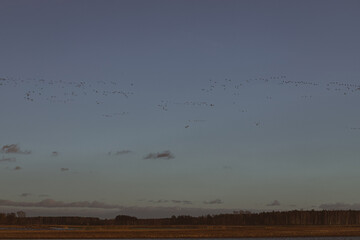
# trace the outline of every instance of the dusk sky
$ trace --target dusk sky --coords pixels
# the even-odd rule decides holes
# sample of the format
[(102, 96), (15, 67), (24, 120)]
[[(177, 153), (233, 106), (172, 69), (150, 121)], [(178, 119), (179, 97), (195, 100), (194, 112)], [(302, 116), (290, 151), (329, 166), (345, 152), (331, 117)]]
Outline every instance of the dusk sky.
[(360, 147), (360, 1), (322, 1), (262, 0), (237, 1), (227, 0), (80, 1), (0, 0), (0, 208), (0, 212), (24, 211), (29, 215), (80, 215), (112, 218), (121, 213), (141, 217), (166, 217), (183, 214), (198, 215), (239, 210), (262, 211), (304, 209), (360, 209)]

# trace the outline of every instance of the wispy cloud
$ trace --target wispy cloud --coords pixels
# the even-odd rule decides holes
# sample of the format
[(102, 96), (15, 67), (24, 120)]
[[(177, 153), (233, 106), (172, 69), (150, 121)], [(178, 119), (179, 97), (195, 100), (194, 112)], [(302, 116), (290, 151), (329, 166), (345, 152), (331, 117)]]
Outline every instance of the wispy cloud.
[(8, 158), (2, 157), (0, 160), (0, 162), (15, 162), (16, 160), (16, 158)]
[(348, 209), (355, 210), (360, 210), (360, 203), (349, 204), (340, 202), (336, 202), (338, 203), (330, 203), (322, 204), (318, 207), (321, 209), (328, 210), (350, 210)]
[(233, 168), (231, 166), (227, 165), (223, 165), (222, 169), (223, 168), (225, 170), (230, 170)]
[[(0, 207), (5, 210), (14, 211), (15, 208), (26, 212), (28, 216), (85, 216), (94, 216), (110, 218), (120, 214), (135, 216), (141, 218), (157, 218), (170, 217), (173, 215), (182, 215), (201, 216), (210, 214), (231, 213), (239, 209), (213, 208), (205, 208), (170, 206), (172, 207), (160, 206), (126, 206), (118, 204), (110, 204), (98, 201), (81, 201), (67, 202), (59, 201), (49, 198), (39, 201), (17, 201), (2, 199), (0, 199)], [(184, 205), (187, 200), (170, 200), (169, 203), (173, 201), (181, 201)]]
[(214, 199), (216, 200), (207, 201), (202, 202), (205, 204), (221, 204), (224, 202), (220, 199)]
[(49, 195), (47, 194), (40, 194), (37, 196), (42, 198), (45, 197), (49, 197)]
[(184, 200), (171, 200), (172, 203), (184, 204), (188, 204), (188, 205), (192, 204), (192, 201)]
[(10, 154), (29, 154), (32, 152), (28, 150), (26, 150), (24, 151), (20, 149), (20, 147), (16, 144), (12, 144), (8, 145), (4, 145), (1, 149), (0, 151), (1, 153)]
[(0, 200), (0, 206), (4, 209), (10, 212), (14, 211), (15, 208), (26, 212), (28, 216), (92, 216), (97, 217), (112, 218), (117, 215), (126, 215), (135, 216), (139, 218), (162, 218), (181, 215), (202, 216), (210, 214), (232, 213), (237, 209), (211, 208), (194, 208), (173, 206), (169, 207), (157, 206), (131, 206), (113, 205), (100, 202), (64, 202), (48, 199), (38, 202), (17, 202), (6, 200)]
[(266, 205), (267, 206), (280, 206), (280, 202), (278, 200), (274, 200), (274, 201)]
[(159, 153), (160, 152), (156, 153), (150, 153), (143, 158), (145, 159), (171, 159), (175, 158), (173, 154), (169, 151), (166, 151)]
[(115, 156), (129, 154), (133, 152), (130, 150), (122, 150), (120, 151), (113, 152), (111, 151), (107, 154), (111, 156), (112, 155), (114, 155)]
[(27, 197), (31, 195), (31, 193), (23, 193), (19, 195), (22, 197)]
[(122, 209), (123, 207), (124, 206), (108, 204), (101, 202), (96, 201), (90, 202), (86, 201), (74, 202), (70, 202), (68, 203), (60, 201), (56, 201), (52, 199), (47, 199), (37, 202), (19, 202), (8, 200), (1, 200), (0, 198), (0, 206), (22, 207), (33, 207), (54, 208), (90, 208), (111, 209)]
[(148, 202), (153, 203), (159, 204), (163, 203), (167, 203), (182, 204), (192, 204), (192, 202), (187, 200), (171, 200), (162, 199), (158, 200), (148, 200)]
[(153, 203), (167, 203), (170, 201), (168, 200), (161, 199), (159, 200), (148, 200), (148, 202)]
[(51, 156), (55, 157), (59, 155), (59, 152), (55, 151), (54, 150), (51, 154)]

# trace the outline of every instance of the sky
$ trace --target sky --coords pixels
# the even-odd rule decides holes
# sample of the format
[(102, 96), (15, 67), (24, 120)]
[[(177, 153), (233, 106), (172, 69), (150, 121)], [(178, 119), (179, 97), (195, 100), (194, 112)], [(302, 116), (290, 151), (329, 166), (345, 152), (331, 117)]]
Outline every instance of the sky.
[(0, 130), (0, 212), (24, 211), (30, 216), (47, 215), (51, 216), (66, 215), (93, 216), (109, 218), (124, 214), (140, 217), (167, 217), (186, 214), (195, 216), (242, 210), (259, 211), (306, 209), (360, 209), (360, 195), (358, 190), (360, 161), (360, 114), (358, 107), (360, 96), (360, 62), (359, 1), (229, 0), (179, 0), (83, 1), (0, 0)]

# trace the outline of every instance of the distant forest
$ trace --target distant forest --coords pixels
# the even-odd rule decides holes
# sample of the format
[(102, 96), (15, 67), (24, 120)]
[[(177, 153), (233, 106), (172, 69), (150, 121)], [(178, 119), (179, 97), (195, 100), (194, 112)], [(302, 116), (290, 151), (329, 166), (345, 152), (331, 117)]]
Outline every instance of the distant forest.
[(0, 213), (0, 224), (7, 225), (95, 225), (238, 225), (325, 225), (360, 225), (360, 211), (346, 210), (326, 211), (328, 210), (318, 211), (313, 210), (309, 211), (296, 211), (278, 211), (257, 213), (253, 213), (245, 211), (237, 211), (231, 214), (224, 214), (195, 217), (185, 215), (179, 216), (173, 216), (169, 218), (147, 219), (140, 219), (135, 217), (124, 215), (119, 215), (112, 219), (104, 219), (89, 217), (71, 217), (67, 216), (61, 217), (27, 217), (25, 212), (21, 211), (14, 213)]

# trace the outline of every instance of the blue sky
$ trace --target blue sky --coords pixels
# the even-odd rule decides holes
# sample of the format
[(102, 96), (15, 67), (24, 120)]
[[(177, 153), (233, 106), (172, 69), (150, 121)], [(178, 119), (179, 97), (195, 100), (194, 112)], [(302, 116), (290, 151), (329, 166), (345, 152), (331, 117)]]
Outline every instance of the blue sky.
[(359, 162), (360, 114), (357, 110), (360, 97), (359, 1), (13, 1), (0, 0), (0, 106), (1, 110), (0, 159), (0, 211), (24, 210), (31, 215), (47, 215), (72, 214), (111, 217), (123, 213), (144, 217), (170, 216), (174, 214), (201, 214), (239, 210), (267, 210), (359, 208), (360, 196), (355, 190), (360, 179)]

